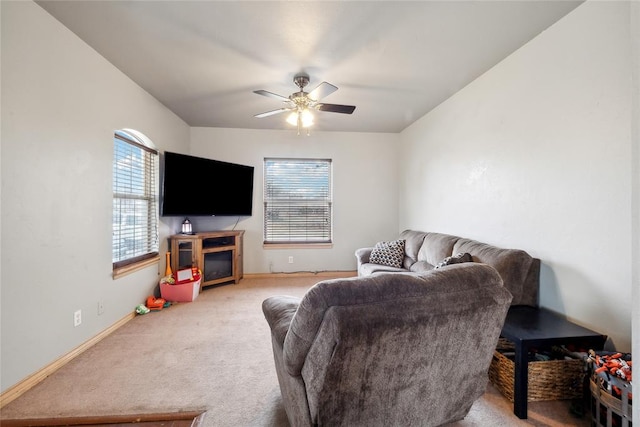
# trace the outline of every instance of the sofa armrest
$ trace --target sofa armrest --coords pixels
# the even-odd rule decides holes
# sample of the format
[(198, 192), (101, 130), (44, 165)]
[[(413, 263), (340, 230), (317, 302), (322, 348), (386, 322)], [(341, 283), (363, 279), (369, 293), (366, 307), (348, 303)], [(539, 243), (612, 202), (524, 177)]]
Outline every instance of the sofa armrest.
[(356, 250), (355, 255), (355, 256), (357, 260), (358, 271), (359, 271), (362, 264), (369, 263), (370, 259), (370, 256), (373, 249), (373, 248), (368, 247), (370, 248), (361, 248)]
[(297, 311), (300, 302), (300, 298), (288, 296), (274, 296), (263, 301), (262, 306), (264, 315), (270, 327), (273, 337), (279, 344), (282, 347), (292, 319)]

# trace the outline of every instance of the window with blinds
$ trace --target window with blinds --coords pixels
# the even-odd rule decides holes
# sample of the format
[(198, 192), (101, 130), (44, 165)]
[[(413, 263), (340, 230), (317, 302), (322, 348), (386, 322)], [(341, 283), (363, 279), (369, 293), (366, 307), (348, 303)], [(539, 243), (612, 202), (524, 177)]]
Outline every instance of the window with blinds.
[(289, 159), (265, 158), (264, 164), (264, 244), (332, 243), (332, 165), (331, 160), (321, 159)]
[(157, 183), (158, 169), (158, 152), (142, 139), (133, 134), (122, 131), (117, 131), (114, 138), (113, 181), (113, 219), (112, 258), (114, 270), (158, 255), (158, 187)]

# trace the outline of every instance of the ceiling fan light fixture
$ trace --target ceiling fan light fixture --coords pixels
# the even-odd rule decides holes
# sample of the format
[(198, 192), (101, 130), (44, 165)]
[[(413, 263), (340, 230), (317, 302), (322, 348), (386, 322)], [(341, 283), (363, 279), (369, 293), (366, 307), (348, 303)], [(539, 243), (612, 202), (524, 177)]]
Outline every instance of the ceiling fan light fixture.
[(298, 118), (299, 116), (297, 111), (294, 111), (288, 116), (286, 120), (290, 125), (295, 126), (298, 124)]
[(312, 126), (314, 123), (314, 117), (310, 110), (308, 109), (304, 109), (300, 114), (300, 119), (302, 123), (302, 127), (305, 128)]
[(311, 127), (314, 123), (314, 117), (312, 113), (309, 109), (306, 108), (298, 112), (297, 110), (293, 112), (288, 116), (286, 120), (290, 125), (305, 128)]

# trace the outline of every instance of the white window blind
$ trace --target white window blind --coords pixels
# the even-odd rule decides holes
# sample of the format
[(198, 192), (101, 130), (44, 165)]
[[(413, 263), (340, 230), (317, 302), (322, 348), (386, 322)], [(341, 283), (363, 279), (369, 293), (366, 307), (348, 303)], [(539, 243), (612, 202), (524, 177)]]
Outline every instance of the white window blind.
[(158, 233), (157, 229), (158, 217), (158, 187), (157, 183), (158, 169), (158, 152), (133, 136), (119, 130), (114, 137), (113, 184), (113, 221), (112, 260), (114, 269), (153, 257), (158, 255)]
[(283, 243), (332, 243), (332, 199), (331, 160), (323, 159), (287, 159), (265, 158), (264, 166), (264, 242), (276, 244)]

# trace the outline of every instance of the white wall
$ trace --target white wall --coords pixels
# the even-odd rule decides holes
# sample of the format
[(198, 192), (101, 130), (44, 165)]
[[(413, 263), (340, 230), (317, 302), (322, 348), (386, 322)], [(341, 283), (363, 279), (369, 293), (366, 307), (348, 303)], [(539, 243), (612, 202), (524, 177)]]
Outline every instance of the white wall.
[[(278, 131), (208, 128), (191, 128), (191, 155), (255, 166), (253, 216), (241, 218), (236, 228), (245, 230), (244, 273), (343, 270), (356, 270), (354, 251), (360, 247), (373, 244), (380, 240), (391, 239), (397, 235), (398, 214), (397, 207), (397, 155), (398, 134), (329, 132), (312, 132), (310, 136), (303, 135), (297, 136), (296, 131)], [(263, 249), (263, 161), (265, 157), (320, 158), (331, 158), (333, 170), (334, 212), (334, 243), (331, 249)], [(228, 218), (191, 218), (197, 231), (232, 228), (238, 217)], [(288, 264), (288, 256), (294, 256), (294, 264)]]
[(638, 252), (632, 257), (631, 199), (632, 189), (630, 4), (625, 2), (587, 2), (404, 131), (401, 137), (400, 229), (409, 228), (447, 232), (502, 246), (523, 249), (542, 260), (541, 304), (566, 315), (579, 323), (609, 335), (617, 349), (631, 351), (631, 289), (633, 264), (638, 262)]
[[(143, 131), (161, 150), (188, 151), (189, 127), (33, 2), (1, 2), (2, 93), (1, 164), (2, 191), (1, 260), (1, 386), (4, 390), (62, 356), (132, 312), (156, 286), (159, 271), (164, 271), (164, 262), (117, 280), (111, 278), (111, 237), (113, 132), (121, 127)], [(73, 311), (82, 309), (82, 325), (73, 327)], [(168, 227), (161, 226), (161, 242), (165, 251)], [(104, 302), (105, 312), (98, 317), (97, 303)]]

